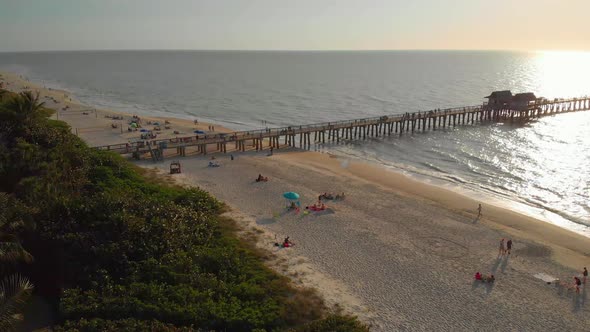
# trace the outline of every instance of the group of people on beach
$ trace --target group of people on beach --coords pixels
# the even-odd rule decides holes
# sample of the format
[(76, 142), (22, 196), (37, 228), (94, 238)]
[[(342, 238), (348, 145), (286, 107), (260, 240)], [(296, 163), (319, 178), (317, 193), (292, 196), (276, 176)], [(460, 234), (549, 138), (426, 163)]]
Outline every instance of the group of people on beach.
[(506, 241), (503, 237), (500, 241), (499, 252), (498, 257), (500, 257), (506, 255), (510, 255), (512, 247), (513, 244), (511, 239), (509, 239)]
[(335, 194), (325, 192), (325, 193), (319, 195), (318, 198), (318, 202), (320, 202), (323, 200), (343, 200), (345, 197), (344, 191), (340, 194), (333, 195)]
[(582, 279), (581, 279), (577, 276), (573, 276), (573, 283), (562, 281), (558, 279), (554, 280), (557, 287), (563, 287), (569, 290), (575, 290), (576, 294), (579, 294), (581, 286), (586, 284), (586, 282), (588, 274), (588, 270), (584, 266), (582, 273)]
[(305, 208), (306, 210), (317, 211), (322, 211), (326, 210), (327, 206), (323, 203), (320, 201), (317, 203), (312, 204), (314, 205), (306, 206)]
[[(575, 289), (576, 293), (579, 294), (581, 285), (586, 283), (588, 275), (588, 271), (586, 267), (584, 267), (582, 273), (582, 280), (577, 276), (573, 276), (573, 284), (558, 281), (558, 285), (561, 285), (570, 289)], [(514, 242), (510, 239), (501, 238), (499, 245), (498, 258), (511, 254), (512, 247)], [(484, 276), (479, 272), (476, 272), (474, 279), (479, 281), (488, 282), (494, 282), (495, 278), (493, 274), (491, 274)], [(478, 215), (477, 216), (479, 219), (482, 215), (482, 206), (483, 205), (479, 204), (477, 210)]]
[(495, 280), (495, 278), (493, 274), (483, 275), (479, 272), (476, 272), (474, 276), (474, 278), (476, 281), (480, 281), (484, 282), (493, 283)]
[(588, 275), (588, 271), (586, 267), (584, 267), (582, 273), (582, 278), (581, 280), (578, 276), (574, 276), (573, 279), (574, 279), (573, 286), (575, 289), (577, 294), (581, 293), (580, 292), (580, 288), (582, 285), (583, 283), (585, 286)]

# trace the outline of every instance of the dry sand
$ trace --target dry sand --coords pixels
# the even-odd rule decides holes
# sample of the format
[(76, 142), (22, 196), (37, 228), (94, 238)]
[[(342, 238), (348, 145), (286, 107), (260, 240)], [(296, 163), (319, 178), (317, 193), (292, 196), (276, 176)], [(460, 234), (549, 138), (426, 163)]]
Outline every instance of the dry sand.
[[(274, 234), (278, 240), (289, 235), (297, 246), (277, 251), (291, 267), (286, 275), (297, 273), (304, 285), (318, 287), (330, 304), (339, 303), (347, 311), (372, 324), (375, 331), (409, 330), (442, 330), (446, 331), (471, 330), (587, 330), (590, 323), (589, 310), (585, 305), (586, 289), (578, 295), (545, 283), (532, 275), (542, 272), (570, 282), (575, 273), (572, 267), (580, 270), (589, 255), (582, 250), (589, 247), (590, 239), (497, 207), (484, 205), (484, 218), (477, 220), (475, 210), (477, 203), (455, 193), (416, 182), (384, 169), (327, 155), (307, 152), (286, 152), (269, 157), (263, 152), (238, 155), (232, 162), (227, 156), (217, 157), (222, 167), (209, 169), (205, 156), (183, 159), (184, 173), (176, 180), (187, 185), (198, 185), (230, 205), (246, 224), (264, 231), (266, 235), (260, 245), (273, 251)], [(302, 195), (302, 205), (314, 204), (319, 193), (345, 191), (347, 198), (341, 202), (328, 202), (329, 210), (322, 213), (286, 212), (282, 192), (295, 191)], [(512, 255), (498, 259), (498, 246), (501, 238), (512, 238), (514, 245)], [(493, 285), (472, 281), (475, 271), (494, 274), (497, 280)], [(269, 182), (259, 183), (253, 181), (259, 173), (269, 177)], [(169, 163), (163, 162), (154, 165), (166, 172)], [(573, 255), (571, 259), (560, 261), (565, 253)], [(144, 162), (144, 167), (154, 167), (152, 162)], [(304, 265), (297, 268), (303, 256)]]
[[(304, 285), (318, 288), (330, 305), (337, 305), (372, 325), (375, 331), (410, 330), (477, 331), (520, 330), (551, 331), (555, 330), (588, 331), (590, 326), (589, 308), (585, 306), (586, 288), (579, 294), (547, 284), (532, 275), (542, 272), (569, 282), (590, 260), (590, 239), (547, 223), (492, 205), (484, 204), (483, 218), (476, 218), (477, 201), (447, 190), (418, 182), (380, 167), (312, 152), (286, 151), (282, 149), (269, 158), (265, 152), (234, 153), (235, 160), (231, 161), (228, 155), (217, 155), (218, 168), (206, 167), (210, 157), (198, 156), (182, 158), (183, 174), (173, 176), (179, 183), (201, 187), (232, 207), (231, 215), (249, 232), (261, 235), (258, 245), (269, 251), (271, 267)], [(99, 116), (72, 115), (59, 117), (74, 127), (83, 124), (88, 128), (103, 128), (84, 132), (80, 135), (91, 144), (119, 143), (125, 137), (110, 128), (110, 123)], [(345, 192), (347, 197), (343, 202), (328, 202), (329, 209), (323, 213), (287, 212), (282, 194), (286, 191), (295, 191), (302, 195), (302, 205), (313, 204), (322, 192)], [(514, 246), (511, 256), (497, 258), (500, 238), (512, 238)], [(488, 284), (472, 281), (475, 271), (496, 274), (496, 283)], [(288, 235), (296, 244), (294, 248), (278, 249), (272, 244)], [(156, 163), (142, 161), (139, 165), (167, 172), (170, 160)], [(253, 180), (260, 173), (271, 178), (268, 182), (258, 183)], [(14, 80), (9, 88), (18, 91), (19, 81)], [(172, 123), (180, 127), (181, 120), (171, 119)], [(40, 89), (43, 93), (65, 93)], [(191, 122), (185, 130), (194, 130)]]

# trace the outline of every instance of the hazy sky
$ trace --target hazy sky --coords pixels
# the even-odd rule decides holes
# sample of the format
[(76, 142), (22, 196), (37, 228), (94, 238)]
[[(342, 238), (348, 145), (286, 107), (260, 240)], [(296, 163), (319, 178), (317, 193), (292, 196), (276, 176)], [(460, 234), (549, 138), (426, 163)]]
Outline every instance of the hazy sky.
[(34, 0), (0, 0), (0, 51), (43, 50), (126, 49), (243, 49), (322, 50), (447, 49), (590, 50), (590, 0), (311, 0)]

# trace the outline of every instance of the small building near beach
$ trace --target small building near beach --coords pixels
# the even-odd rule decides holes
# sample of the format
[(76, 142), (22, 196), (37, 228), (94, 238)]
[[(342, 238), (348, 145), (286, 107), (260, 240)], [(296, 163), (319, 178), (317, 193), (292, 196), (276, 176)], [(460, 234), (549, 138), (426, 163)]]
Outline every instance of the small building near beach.
[(526, 92), (528, 93), (519, 93), (514, 95), (510, 104), (510, 109), (514, 110), (521, 111), (528, 109), (529, 105), (537, 99), (537, 98), (534, 93), (530, 92)]
[(488, 99), (488, 103), (487, 104), (490, 108), (495, 109), (500, 109), (510, 105), (511, 102), (513, 97), (512, 92), (509, 90), (505, 90), (501, 91), (496, 91), (492, 92), (488, 97), (484, 97)]

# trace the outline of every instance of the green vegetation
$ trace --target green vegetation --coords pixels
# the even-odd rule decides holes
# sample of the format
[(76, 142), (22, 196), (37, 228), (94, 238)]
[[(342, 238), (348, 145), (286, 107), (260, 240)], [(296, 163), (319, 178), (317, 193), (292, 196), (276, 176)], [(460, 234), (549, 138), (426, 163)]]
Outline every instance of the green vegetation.
[[(0, 321), (8, 323), (1, 330), (13, 328), (20, 316), (19, 309), (29, 294), (32, 282), (35, 296), (52, 305), (52, 320), (56, 331), (147, 331), (189, 331), (193, 330), (264, 331), (367, 331), (366, 327), (353, 318), (326, 314), (322, 302), (312, 293), (295, 289), (288, 281), (263, 265), (260, 257), (252, 247), (236, 238), (231, 224), (219, 217), (222, 205), (200, 189), (185, 189), (145, 180), (142, 170), (116, 155), (90, 149), (62, 122), (49, 120), (50, 111), (44, 109), (35, 95), (28, 93), (17, 95), (3, 93), (0, 105), (0, 260), (2, 277), (0, 287)], [(25, 314), (25, 321), (33, 321), (34, 314), (29, 315)]]

